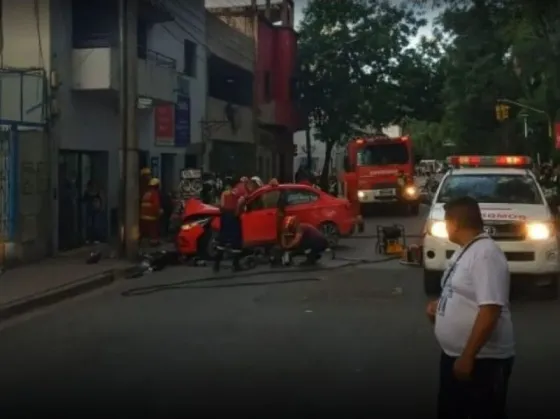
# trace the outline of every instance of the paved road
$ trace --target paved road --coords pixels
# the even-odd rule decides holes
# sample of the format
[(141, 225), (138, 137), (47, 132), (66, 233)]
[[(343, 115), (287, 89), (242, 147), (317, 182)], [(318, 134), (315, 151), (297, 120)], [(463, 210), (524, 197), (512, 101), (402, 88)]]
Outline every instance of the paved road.
[[(72, 413), (77, 417), (139, 417), (143, 412), (159, 418), (180, 411), (184, 417), (223, 417), (245, 412), (245, 417), (303, 418), (334, 413), (345, 418), (405, 414), (409, 417), (433, 417), (437, 380), (438, 350), (424, 315), (425, 300), (421, 290), (421, 271), (392, 262), (346, 267), (342, 261), (324, 261), (329, 269), (313, 272), (267, 274), (184, 284), (142, 295), (124, 297), (121, 293), (133, 287), (156, 286), (208, 276), (207, 268), (170, 268), (157, 274), (119, 284), (102, 292), (60, 305), (47, 311), (18, 320), (0, 330), (0, 404), (3, 418), (21, 417), (33, 411), (41, 418), (51, 413)], [(557, 324), (560, 318), (560, 303), (526, 303), (514, 306), (519, 354), (513, 375), (510, 401), (514, 418), (529, 415), (540, 418), (553, 407), (557, 409), (560, 341)], [(354, 239), (360, 250), (342, 250), (341, 257), (371, 252), (375, 240)], [(420, 218), (400, 220), (413, 230), (422, 226)], [(394, 218), (368, 219), (368, 224), (397, 222)]]

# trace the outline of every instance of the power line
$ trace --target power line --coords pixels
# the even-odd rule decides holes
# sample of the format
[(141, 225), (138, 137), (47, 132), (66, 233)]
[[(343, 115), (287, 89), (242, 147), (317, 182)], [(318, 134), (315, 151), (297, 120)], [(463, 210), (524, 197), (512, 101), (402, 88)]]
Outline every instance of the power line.
[[(196, 26), (192, 26), (195, 30), (202, 34), (202, 38), (207, 37), (216, 41), (233, 52), (240, 57), (250, 61), (254, 61), (256, 57), (246, 55), (237, 49), (226, 43), (222, 43), (221, 40), (209, 34), (205, 30), (199, 28), (206, 26), (205, 22), (194, 12), (189, 8), (181, 4), (174, 0), (168, 0), (175, 6), (173, 11), (183, 11), (189, 14), (191, 18), (186, 18), (178, 13), (174, 13), (174, 22), (180, 29), (191, 37), (193, 41), (204, 48), (208, 51), (212, 52), (211, 49), (204, 40), (200, 40), (201, 37), (196, 35), (181, 22), (181, 21), (189, 25), (194, 21), (200, 23), (200, 27)], [(152, 4), (156, 4), (162, 7), (165, 7), (163, 0), (151, 0)], [(175, 34), (172, 34), (173, 38), (182, 44), (184, 40), (179, 40)], [(172, 32), (162, 24), (162, 25), (168, 33)], [(237, 31), (236, 29), (229, 27), (233, 30)], [(204, 9), (204, 13), (206, 13), (206, 9)], [(247, 36), (251, 41), (251, 37)]]

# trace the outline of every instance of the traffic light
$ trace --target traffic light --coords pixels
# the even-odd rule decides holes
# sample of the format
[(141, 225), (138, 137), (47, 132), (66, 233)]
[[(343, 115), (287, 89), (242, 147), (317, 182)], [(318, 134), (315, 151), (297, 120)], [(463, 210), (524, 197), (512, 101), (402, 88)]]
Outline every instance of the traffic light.
[(497, 121), (503, 121), (509, 118), (509, 106), (502, 104), (497, 104), (495, 110), (496, 108), (496, 117)]
[(294, 144), (293, 147), (293, 155), (296, 156), (298, 155), (298, 148), (297, 144)]

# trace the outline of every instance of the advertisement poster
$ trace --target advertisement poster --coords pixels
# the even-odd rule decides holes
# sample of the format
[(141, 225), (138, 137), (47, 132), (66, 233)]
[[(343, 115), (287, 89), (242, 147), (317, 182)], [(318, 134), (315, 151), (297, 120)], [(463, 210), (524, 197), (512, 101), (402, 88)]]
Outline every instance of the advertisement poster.
[(191, 138), (190, 103), (190, 98), (186, 96), (179, 96), (177, 100), (177, 104), (175, 106), (175, 146), (180, 147), (185, 147), (189, 145)]
[(154, 108), (155, 141), (155, 145), (160, 146), (174, 146), (175, 137), (174, 110), (175, 110), (173, 105), (161, 105)]

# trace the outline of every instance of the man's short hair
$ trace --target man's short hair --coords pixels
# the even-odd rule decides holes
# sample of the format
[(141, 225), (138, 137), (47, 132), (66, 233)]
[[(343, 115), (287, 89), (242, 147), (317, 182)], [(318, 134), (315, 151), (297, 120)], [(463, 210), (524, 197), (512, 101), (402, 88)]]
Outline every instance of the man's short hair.
[(444, 205), (445, 215), (446, 219), (455, 221), (460, 228), (480, 230), (483, 228), (483, 221), (478, 202), (473, 198), (469, 196), (464, 196), (452, 200)]

